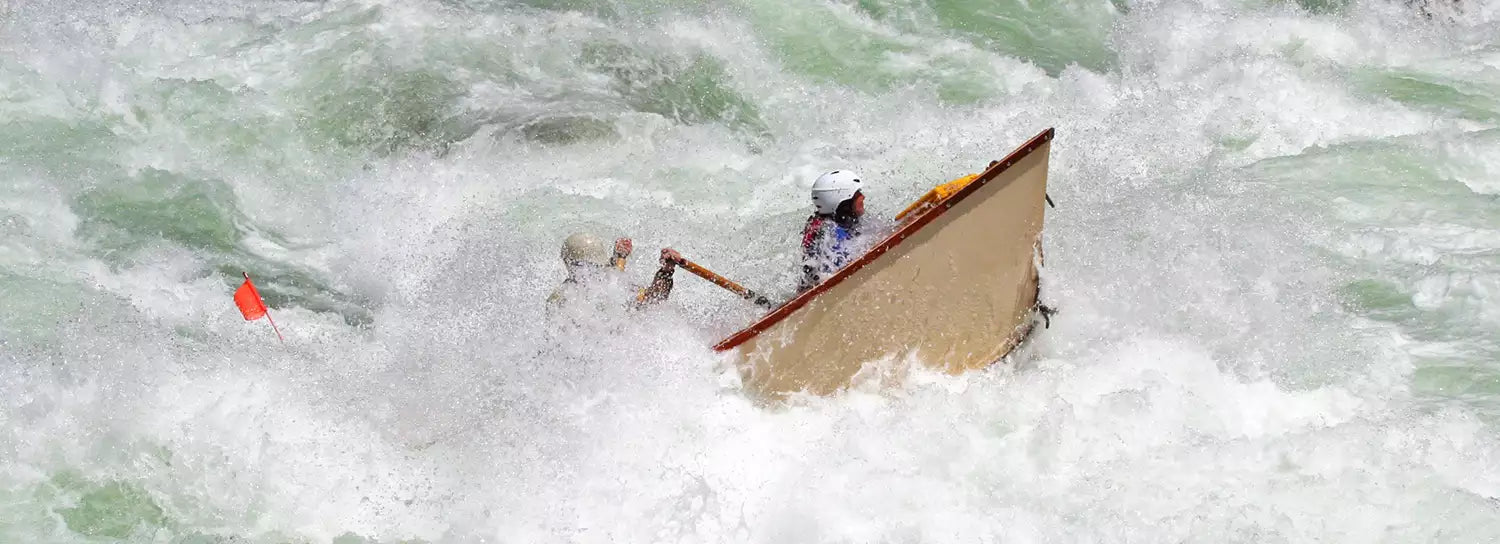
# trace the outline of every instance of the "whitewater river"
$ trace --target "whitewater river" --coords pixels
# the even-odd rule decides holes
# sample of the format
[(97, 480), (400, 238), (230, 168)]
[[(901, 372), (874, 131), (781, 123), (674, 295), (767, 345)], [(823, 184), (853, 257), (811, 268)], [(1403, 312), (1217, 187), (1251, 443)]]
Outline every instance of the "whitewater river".
[[(1429, 16), (1401, 1), (1141, 0), (330, 0), (326, 1), (0, 0), (0, 543), (597, 543), (1498, 542), (1500, 530), (1500, 3), (1438, 3)], [(797, 245), (813, 177), (839, 167), (862, 174), (871, 213), (887, 218), (935, 184), (976, 171), (1043, 129), (1054, 126), (1043, 297), (1062, 310), (1013, 363), (958, 377), (918, 373), (902, 386), (764, 408), (746, 398), (731, 361), (708, 347), (756, 317), (757, 309), (683, 272), (668, 303), (639, 314), (605, 314), (589, 327), (561, 327), (546, 319), (544, 299), (564, 276), (557, 247), (573, 229), (635, 238), (630, 277), (646, 282), (658, 249), (667, 246), (754, 289), (785, 297), (798, 278)], [(231, 303), (242, 270), (255, 277), (287, 342)]]

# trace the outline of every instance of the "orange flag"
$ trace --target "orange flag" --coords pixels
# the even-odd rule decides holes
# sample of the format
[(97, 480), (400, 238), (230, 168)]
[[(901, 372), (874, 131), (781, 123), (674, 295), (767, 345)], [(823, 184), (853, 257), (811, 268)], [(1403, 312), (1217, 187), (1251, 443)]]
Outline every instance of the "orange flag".
[(243, 284), (235, 291), (234, 300), (246, 320), (255, 320), (267, 314), (267, 308), (255, 287), (246, 273)]
[(242, 272), (244, 276), (244, 281), (234, 294), (234, 301), (246, 320), (256, 320), (263, 316), (267, 318), (280, 340), (285, 341), (274, 322), (270, 317), (264, 302), (247, 274)]

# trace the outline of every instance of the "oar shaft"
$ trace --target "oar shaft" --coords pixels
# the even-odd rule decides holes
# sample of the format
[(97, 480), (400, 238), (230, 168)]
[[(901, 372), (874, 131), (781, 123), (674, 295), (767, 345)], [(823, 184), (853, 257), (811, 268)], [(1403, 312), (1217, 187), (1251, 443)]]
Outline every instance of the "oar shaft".
[(682, 259), (677, 264), (692, 273), (708, 281), (735, 293), (741, 297), (760, 305), (769, 307), (775, 305), (766, 298), (687, 259)]
[(743, 296), (749, 290), (742, 286), (707, 269), (689, 260), (683, 259), (679, 264), (686, 269), (702, 278)]

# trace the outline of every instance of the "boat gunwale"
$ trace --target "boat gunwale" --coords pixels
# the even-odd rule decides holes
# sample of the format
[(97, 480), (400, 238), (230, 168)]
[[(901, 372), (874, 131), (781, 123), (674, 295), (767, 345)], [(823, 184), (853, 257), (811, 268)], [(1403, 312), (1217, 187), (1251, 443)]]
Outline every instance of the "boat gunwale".
[(778, 307), (754, 323), (721, 341), (712, 348), (717, 352), (726, 351), (737, 347), (770, 328), (890, 250), (988, 183), (1054, 138), (1055, 129), (1049, 127), (1016, 148), (1002, 160), (993, 163), (977, 178), (954, 194), (930, 207), (913, 220), (906, 223), (852, 263), (844, 267), (830, 277)]

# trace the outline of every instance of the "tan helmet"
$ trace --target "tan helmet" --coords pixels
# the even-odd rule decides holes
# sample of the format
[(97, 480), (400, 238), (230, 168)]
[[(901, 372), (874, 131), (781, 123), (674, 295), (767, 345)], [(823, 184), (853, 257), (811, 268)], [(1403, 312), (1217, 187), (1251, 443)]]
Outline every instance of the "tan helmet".
[(577, 264), (588, 263), (606, 267), (610, 265), (611, 255), (610, 249), (604, 241), (596, 236), (583, 232), (572, 233), (564, 242), (561, 251), (561, 257), (565, 265), (571, 266)]

